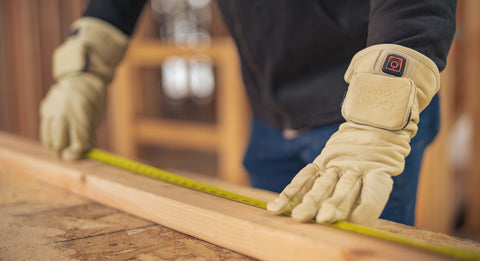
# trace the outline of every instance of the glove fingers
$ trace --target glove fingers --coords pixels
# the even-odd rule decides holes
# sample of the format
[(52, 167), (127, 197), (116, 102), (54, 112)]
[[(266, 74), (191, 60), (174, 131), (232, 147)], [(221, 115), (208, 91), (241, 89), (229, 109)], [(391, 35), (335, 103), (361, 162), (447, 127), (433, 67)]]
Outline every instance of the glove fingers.
[(316, 180), (313, 185), (311, 190), (303, 197), (303, 202), (293, 209), (292, 214), (292, 218), (302, 222), (310, 220), (314, 217), (323, 202), (326, 198), (330, 197), (337, 182), (338, 178), (338, 169), (331, 168), (323, 173)]
[(51, 149), (51, 143), (50, 139), (51, 135), (49, 131), (51, 123), (50, 122), (50, 118), (46, 117), (42, 117), (42, 118), (40, 126), (40, 139), (42, 143), (47, 149)]
[(308, 192), (311, 188), (314, 181), (317, 177), (318, 167), (314, 164), (308, 164), (293, 178), (290, 184), (285, 187), (285, 188), (275, 200), (267, 204), (267, 209), (272, 212), (276, 214), (285, 213), (291, 211), (296, 205), (300, 203), (304, 194)]
[(47, 118), (42, 120), (40, 128), (41, 130), (41, 135), (40, 137), (42, 142), (48, 149), (53, 151), (58, 154), (63, 149), (67, 146), (68, 140), (68, 136), (66, 123), (63, 118)]
[(73, 143), (68, 147), (64, 149), (61, 153), (61, 158), (65, 160), (69, 160), (70, 161), (80, 159), (85, 151), (85, 149), (81, 145), (77, 143)]
[(363, 179), (363, 186), (358, 206), (353, 211), (350, 218), (351, 222), (369, 226), (372, 226), (381, 214), (388, 200), (393, 185), (393, 181), (390, 175), (382, 173), (368, 173)]
[(343, 174), (336, 185), (333, 193), (331, 197), (324, 202), (318, 212), (316, 218), (317, 221), (323, 223), (332, 223), (336, 221), (342, 220), (346, 220), (350, 214), (350, 212), (358, 197), (358, 195), (361, 189), (362, 181), (361, 183), (360, 173), (350, 170), (346, 170)]
[(73, 160), (80, 159), (83, 155), (83, 154), (89, 146), (90, 136), (90, 124), (88, 120), (81, 117), (74, 117), (78, 120), (75, 122), (71, 122), (69, 127), (70, 143), (68, 147), (63, 150), (61, 155), (63, 159), (68, 160)]
[(64, 149), (67, 145), (68, 141), (68, 136), (66, 123), (65, 119), (61, 118), (56, 118), (51, 120), (50, 124), (50, 128), (49, 130), (51, 137), (50, 136), (50, 141), (51, 149), (58, 153)]

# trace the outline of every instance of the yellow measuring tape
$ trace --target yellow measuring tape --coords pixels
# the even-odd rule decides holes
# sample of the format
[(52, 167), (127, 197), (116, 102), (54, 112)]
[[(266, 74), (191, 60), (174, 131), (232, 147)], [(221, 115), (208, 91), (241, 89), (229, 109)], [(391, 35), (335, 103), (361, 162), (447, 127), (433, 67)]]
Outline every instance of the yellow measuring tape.
[[(87, 158), (136, 173), (145, 176), (208, 194), (235, 201), (241, 203), (261, 208), (266, 210), (267, 203), (259, 200), (248, 197), (225, 190), (178, 175), (135, 161), (125, 158), (97, 149), (92, 149), (85, 154)], [(468, 260), (480, 260), (480, 252), (466, 249), (441, 245), (429, 244), (421, 241), (415, 240), (402, 236), (377, 230), (367, 227), (346, 222), (335, 222), (332, 226), (340, 229), (389, 241), (413, 247), (457, 259)]]

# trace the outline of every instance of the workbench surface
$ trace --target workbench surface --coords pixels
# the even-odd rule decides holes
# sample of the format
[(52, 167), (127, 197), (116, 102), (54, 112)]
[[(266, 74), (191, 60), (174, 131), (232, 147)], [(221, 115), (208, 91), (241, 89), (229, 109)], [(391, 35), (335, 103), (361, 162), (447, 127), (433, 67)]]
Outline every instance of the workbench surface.
[(103, 205), (41, 182), (21, 173), (15, 173), (9, 170), (0, 169), (0, 260), (158, 260), (225, 260), (236, 261), (253, 259), (243, 255), (175, 231), (168, 228)]

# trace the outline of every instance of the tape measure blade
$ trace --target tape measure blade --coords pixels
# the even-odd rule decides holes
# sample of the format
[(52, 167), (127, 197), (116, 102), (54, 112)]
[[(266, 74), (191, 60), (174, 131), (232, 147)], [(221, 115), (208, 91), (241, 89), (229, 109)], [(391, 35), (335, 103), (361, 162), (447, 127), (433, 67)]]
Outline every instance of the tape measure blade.
[[(231, 200), (248, 205), (266, 209), (266, 202), (261, 201), (222, 189), (203, 183), (157, 168), (109, 153), (105, 151), (97, 149), (92, 149), (85, 154), (87, 158), (139, 174), (145, 176), (197, 191)], [(354, 224), (347, 222), (335, 222), (332, 226), (339, 229), (377, 238), (380, 239), (413, 247), (452, 258), (466, 260), (480, 260), (480, 253), (476, 251), (465, 249), (434, 244), (430, 244), (392, 233), (376, 230), (372, 228)]]
[(92, 149), (85, 154), (87, 158), (126, 170), (145, 176), (176, 185), (197, 191), (231, 200), (252, 206), (266, 209), (266, 202), (248, 197), (235, 193), (207, 184), (190, 179), (173, 173), (138, 162), (112, 154), (102, 150), (96, 149)]

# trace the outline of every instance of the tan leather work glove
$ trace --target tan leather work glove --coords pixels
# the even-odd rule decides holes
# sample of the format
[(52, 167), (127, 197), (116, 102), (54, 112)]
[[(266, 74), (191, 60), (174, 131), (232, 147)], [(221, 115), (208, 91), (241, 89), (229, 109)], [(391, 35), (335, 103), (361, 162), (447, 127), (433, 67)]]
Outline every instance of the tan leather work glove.
[(429, 58), (411, 49), (393, 44), (381, 44), (366, 48), (355, 55), (345, 75), (346, 82), (350, 84), (342, 107), (342, 114), (346, 120), (330, 138), (319, 156), (299, 172), (278, 198), (268, 204), (267, 209), (277, 214), (291, 212), (292, 218), (301, 221), (305, 221), (315, 218), (319, 222), (332, 223), (336, 221), (348, 221), (370, 226), (374, 224), (385, 207), (392, 189), (392, 176), (398, 175), (403, 171), (406, 157), (410, 151), (409, 141), (416, 135), (420, 112), (427, 106), (434, 95), (438, 92), (440, 84), (438, 67)]
[(40, 108), (41, 125), (40, 130), (40, 138), (45, 147), (56, 152), (64, 159), (72, 160), (80, 158), (85, 151), (92, 145), (95, 134), (95, 130), (103, 118), (106, 105), (107, 91), (107, 85), (111, 82), (116, 67), (123, 57), (129, 39), (120, 30), (104, 21), (94, 18), (83, 17), (74, 22), (72, 26), (72, 35), (59, 47), (55, 51), (53, 57), (53, 72), (57, 83), (53, 85), (42, 102)]

